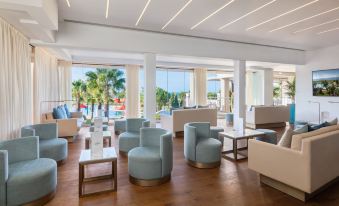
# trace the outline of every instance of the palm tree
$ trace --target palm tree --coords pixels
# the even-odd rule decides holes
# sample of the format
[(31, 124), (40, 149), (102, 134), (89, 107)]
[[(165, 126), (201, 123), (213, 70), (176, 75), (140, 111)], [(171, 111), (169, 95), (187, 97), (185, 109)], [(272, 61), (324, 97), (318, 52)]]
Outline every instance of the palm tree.
[(292, 99), (293, 103), (295, 99), (296, 87), (296, 81), (295, 77), (292, 81), (288, 81), (286, 86), (285, 87), (286, 91), (287, 89), (286, 95), (287, 95)]
[(81, 102), (84, 101), (84, 95), (86, 91), (86, 85), (84, 81), (82, 80), (79, 80), (72, 82), (73, 87), (72, 88), (72, 95), (74, 99), (75, 97), (77, 104), (77, 111), (80, 111), (81, 109)]

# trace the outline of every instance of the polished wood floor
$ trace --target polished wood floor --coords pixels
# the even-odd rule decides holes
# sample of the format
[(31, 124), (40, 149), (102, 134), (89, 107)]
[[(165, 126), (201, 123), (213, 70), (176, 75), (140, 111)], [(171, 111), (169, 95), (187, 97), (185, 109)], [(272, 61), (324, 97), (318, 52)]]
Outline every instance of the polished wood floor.
[[(174, 138), (174, 166), (172, 174), (172, 178), (170, 182), (157, 187), (141, 187), (133, 185), (129, 183), (127, 157), (118, 156), (118, 188), (117, 192), (113, 192), (81, 198), (78, 197), (78, 161), (81, 149), (85, 149), (84, 135), (88, 128), (82, 128), (79, 136), (75, 142), (69, 144), (69, 156), (66, 163), (58, 168), (58, 186), (56, 196), (48, 205), (62, 206), (81, 205), (94, 205), (98, 206), (111, 205), (129, 205), (134, 206), (139, 205), (146, 206), (164, 205), (168, 206), (177, 205), (206, 205), (213, 206), (220, 205), (237, 206), (248, 205), (252, 206), (277, 205), (285, 206), (304, 205), (304, 203), (267, 186), (260, 185), (257, 174), (248, 169), (246, 160), (236, 163), (223, 159), (220, 168), (212, 169), (198, 169), (188, 166), (185, 161), (183, 153), (183, 139)], [(339, 205), (339, 183), (332, 186), (310, 201), (305, 205)], [(104, 164), (99, 166), (85, 169), (88, 175), (93, 175), (102, 174), (110, 171), (110, 165)], [(112, 136), (112, 143), (117, 150), (117, 136)], [(280, 135), (284, 131), (278, 130)], [(108, 185), (99, 185), (102, 187)]]

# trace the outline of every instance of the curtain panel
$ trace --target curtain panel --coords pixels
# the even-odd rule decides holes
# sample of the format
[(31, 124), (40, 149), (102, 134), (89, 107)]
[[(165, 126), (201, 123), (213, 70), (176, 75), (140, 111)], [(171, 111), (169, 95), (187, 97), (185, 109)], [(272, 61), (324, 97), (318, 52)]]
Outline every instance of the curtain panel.
[[(59, 96), (60, 100), (68, 100), (72, 100), (72, 95), (71, 91), (72, 87), (72, 62), (64, 61), (59, 61), (58, 64), (58, 83), (60, 87), (59, 93), (60, 92)], [(71, 105), (72, 102), (68, 102), (68, 101), (66, 103)]]
[(20, 128), (25, 125), (32, 123), (32, 90), (31, 67), (31, 49), (28, 39), (9, 24), (0, 18), (0, 73), (1, 71), (0, 80), (0, 93), (1, 97), (0, 104), (0, 140), (5, 140), (19, 137), (20, 133)]

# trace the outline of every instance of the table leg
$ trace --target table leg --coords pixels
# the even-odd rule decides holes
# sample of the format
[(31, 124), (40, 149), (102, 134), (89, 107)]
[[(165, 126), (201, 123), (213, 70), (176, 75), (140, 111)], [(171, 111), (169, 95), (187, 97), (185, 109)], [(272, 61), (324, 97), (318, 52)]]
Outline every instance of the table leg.
[(112, 162), (112, 169), (114, 184), (114, 189), (116, 192), (117, 188), (117, 160), (116, 160)]
[(233, 148), (234, 158), (236, 162), (237, 160), (237, 141), (235, 138), (233, 141)]
[(79, 196), (80, 198), (83, 194), (83, 188), (84, 172), (84, 167), (83, 165), (79, 165)]
[(89, 149), (89, 139), (86, 139), (85, 142), (85, 149)]
[(113, 147), (112, 146), (111, 136), (109, 139), (109, 147)]

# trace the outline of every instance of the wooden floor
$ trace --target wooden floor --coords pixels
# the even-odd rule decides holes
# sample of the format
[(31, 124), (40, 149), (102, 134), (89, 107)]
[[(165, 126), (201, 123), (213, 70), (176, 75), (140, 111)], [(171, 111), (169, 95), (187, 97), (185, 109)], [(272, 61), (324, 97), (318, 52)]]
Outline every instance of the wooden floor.
[[(78, 198), (78, 161), (81, 149), (85, 148), (84, 139), (84, 135), (88, 128), (82, 128), (79, 136), (75, 142), (69, 144), (69, 156), (66, 163), (58, 168), (58, 186), (56, 196), (48, 205), (62, 206), (81, 205), (94, 205), (98, 206), (111, 205), (145, 205), (149, 206), (158, 205), (205, 205), (214, 206), (218, 205), (237, 206), (248, 205), (252, 206), (277, 205), (285, 206), (296, 205), (304, 205), (304, 203), (267, 186), (260, 185), (257, 174), (248, 169), (246, 160), (236, 163), (222, 158), (221, 168), (212, 169), (198, 169), (188, 166), (185, 161), (183, 153), (183, 139), (174, 138), (174, 167), (172, 173), (172, 178), (170, 182), (156, 187), (141, 187), (133, 185), (129, 182), (128, 175), (128, 166), (126, 157), (118, 157), (118, 191), (114, 192), (82, 198)], [(309, 202), (305, 205), (339, 205), (339, 183), (329, 188)], [(104, 164), (99, 167), (86, 168), (89, 175), (102, 174), (110, 170), (109, 164)], [(112, 136), (112, 142), (117, 150), (117, 136)], [(281, 135), (282, 129), (278, 133)]]

